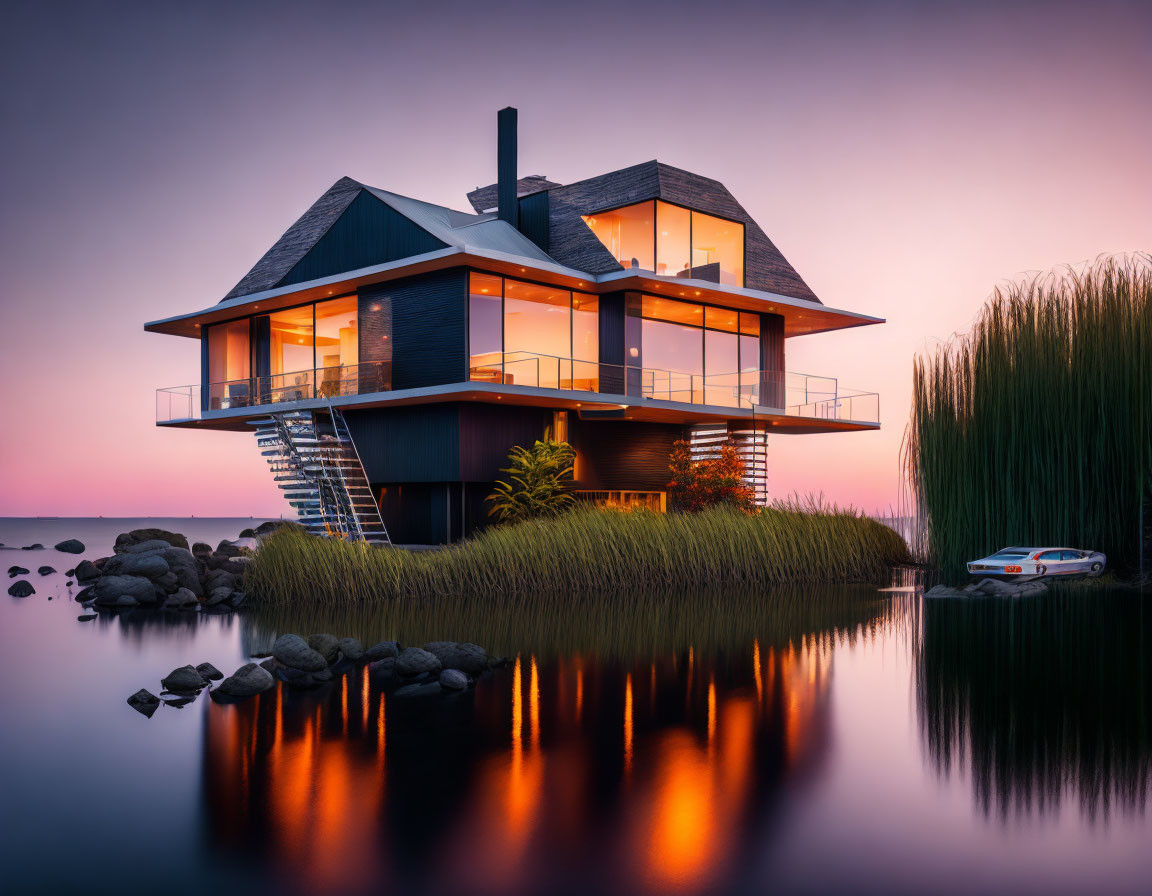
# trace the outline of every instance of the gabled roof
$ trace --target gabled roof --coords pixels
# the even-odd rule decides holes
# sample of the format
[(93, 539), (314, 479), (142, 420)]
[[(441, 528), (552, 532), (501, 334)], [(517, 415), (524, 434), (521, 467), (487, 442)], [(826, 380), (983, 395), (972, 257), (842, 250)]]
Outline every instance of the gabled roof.
[[(467, 194), (469, 202), (477, 213), (483, 213), (497, 208), (498, 184), (491, 184), (484, 187), (479, 187)], [(530, 175), (517, 180), (517, 197), (522, 197), (553, 188), (562, 185), (547, 179), (541, 175)]]
[[(323, 239), (362, 194), (373, 197), (444, 246), (465, 249), (473, 248), (519, 256), (528, 261), (551, 263), (552, 259), (512, 226), (490, 214), (481, 215), (462, 212), (364, 185), (344, 176), (327, 191), (294, 223), (225, 297), (224, 301), (274, 288), (285, 282), (301, 262)], [(371, 259), (371, 263), (389, 262), (381, 246), (381, 257)]]

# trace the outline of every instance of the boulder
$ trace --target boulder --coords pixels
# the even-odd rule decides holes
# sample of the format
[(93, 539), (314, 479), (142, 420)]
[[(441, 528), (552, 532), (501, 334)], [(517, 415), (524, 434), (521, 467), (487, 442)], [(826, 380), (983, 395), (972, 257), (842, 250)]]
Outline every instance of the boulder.
[(439, 677), (439, 683), (442, 688), (450, 690), (466, 690), (469, 684), (469, 677), (457, 669), (450, 668), (442, 671)]
[(34, 588), (28, 580), (18, 580), (8, 588), (8, 594), (13, 597), (22, 598), (29, 596), (36, 593)]
[(1047, 586), (1038, 581), (1020, 583), (1012, 582), (1006, 582), (990, 579), (985, 579), (978, 584), (978, 590), (983, 594), (1000, 597), (1023, 597), (1041, 594), (1048, 592)]
[(360, 660), (364, 657), (365, 651), (363, 645), (358, 639), (351, 637), (340, 638), (338, 644), (341, 654), (347, 659), (352, 662), (356, 662)]
[(260, 662), (259, 665), (271, 674), (275, 675), (279, 665), (277, 661), (273, 658), (267, 658)]
[(193, 695), (186, 694), (179, 696), (167, 696), (162, 698), (162, 702), (166, 705), (176, 708), (181, 708), (195, 700), (198, 695)]
[(175, 573), (170, 571), (162, 576), (154, 580), (154, 584), (167, 594), (172, 595), (180, 588), (179, 581)]
[[(255, 537), (266, 537), (281, 528), (287, 526), (294, 526), (299, 525), (293, 522), (284, 520), (276, 520), (272, 521), (266, 521), (255, 528), (254, 533)], [(245, 534), (241, 533), (242, 537)]]
[(9, 577), (13, 578), (19, 575), (25, 575), (30, 573), (29, 569), (18, 566), (11, 566), (8, 571)]
[(191, 552), (195, 557), (203, 559), (211, 555), (212, 549), (210, 545), (202, 542), (195, 542), (191, 548)]
[(213, 554), (213, 556), (228, 558), (244, 556), (250, 556), (252, 553), (252, 546), (244, 545), (225, 539), (220, 542)]
[(238, 585), (235, 575), (223, 569), (214, 569), (209, 571), (203, 576), (203, 581), (205, 592), (208, 593), (218, 588), (225, 587), (233, 591)]
[(325, 633), (311, 635), (308, 640), (308, 645), (318, 653), (322, 655), (328, 665), (334, 664), (340, 657), (339, 641), (335, 636)]
[(287, 634), (279, 637), (273, 645), (272, 654), (278, 662), (285, 666), (306, 672), (317, 672), (327, 667), (326, 659), (299, 636), (294, 634)]
[(77, 621), (89, 621), (94, 620), (98, 618), (98, 614), (82, 614), (77, 617)]
[(234, 608), (239, 608), (245, 603), (246, 597), (245, 593), (234, 589), (231, 594), (229, 601), (230, 605)]
[(363, 658), (369, 662), (373, 662), (388, 658), (396, 658), (399, 654), (399, 646), (397, 642), (385, 641), (376, 644), (366, 649)]
[(247, 663), (230, 676), (222, 681), (216, 690), (225, 695), (233, 697), (247, 697), (256, 695), (274, 686), (275, 682), (271, 674), (266, 670), (254, 663)]
[(442, 694), (443, 690), (437, 681), (409, 684), (399, 688), (391, 695), (396, 698), (403, 699), (431, 698)]
[(88, 603), (95, 600), (94, 588), (90, 587), (84, 588), (75, 595), (75, 601), (82, 603)]
[(202, 596), (205, 592), (201, 582), (201, 572), (199, 564), (193, 555), (185, 549), (181, 548), (168, 546), (163, 549), (160, 554), (168, 565), (171, 572), (176, 575), (179, 586), (186, 588), (197, 596)]
[(145, 689), (141, 689), (127, 699), (127, 702), (132, 708), (150, 718), (154, 714), (160, 703), (159, 698)]
[(237, 556), (233, 557), (213, 554), (205, 559), (205, 564), (209, 570), (219, 569), (228, 571), (238, 578), (242, 578), (253, 558), (249, 556)]
[(36, 550), (43, 550), (43, 545), (39, 543), (35, 543), (24, 547), (22, 549), (27, 551)]
[(49, 566), (40, 566), (37, 571), (39, 575), (44, 576), (56, 573), (56, 571), (53, 567)]
[(75, 567), (75, 574), (77, 581), (82, 583), (92, 581), (98, 578), (101, 574), (101, 570), (93, 563), (87, 560), (83, 560)]
[(101, 572), (105, 575), (123, 575), (138, 576), (154, 580), (158, 579), (170, 572), (170, 567), (163, 557), (158, 552), (126, 553), (111, 557)]
[(389, 677), (394, 674), (397, 661), (395, 657), (386, 657), (386, 658), (370, 663), (368, 667), (371, 674), (383, 677)]
[(208, 683), (193, 666), (187, 665), (173, 670), (170, 674), (161, 681), (162, 686), (169, 691), (182, 692), (198, 691)]
[(115, 606), (121, 596), (130, 596), (135, 602), (150, 604), (159, 600), (155, 588), (150, 580), (141, 577), (128, 575), (109, 575), (100, 577), (91, 590), (97, 604), (103, 606)]
[(489, 658), (485, 649), (473, 643), (439, 642), (432, 642), (424, 646), (424, 650), (436, 656), (440, 661), (443, 668), (459, 670), (474, 677), (485, 671), (488, 667)]
[(971, 596), (966, 592), (941, 584), (939, 584), (924, 593), (924, 597), (929, 599), (944, 598), (961, 598)]
[(191, 591), (185, 588), (178, 588), (174, 593), (168, 596), (164, 603), (164, 607), (172, 609), (185, 609), (195, 607), (199, 605), (199, 600)]
[(276, 677), (288, 684), (297, 687), (312, 687), (316, 684), (311, 673), (290, 667), (277, 663), (275, 671)]
[(205, 680), (221, 680), (225, 676), (215, 666), (208, 662), (204, 662), (195, 667), (196, 672)]
[(55, 550), (66, 553), (73, 554), (82, 554), (86, 549), (84, 544), (78, 540), (74, 539), (67, 539), (55, 545)]
[(402, 651), (397, 658), (396, 667), (396, 672), (401, 675), (407, 677), (413, 676), (428, 672), (439, 672), (441, 668), (441, 662), (435, 655), (421, 648), (411, 647)]
[(330, 681), (333, 677), (332, 669), (326, 668), (313, 673), (312, 674), (313, 680), (319, 682)]
[(229, 587), (220, 587), (211, 591), (204, 601), (205, 605), (211, 607), (222, 605), (230, 599), (232, 591)]
[(124, 594), (116, 598), (112, 605), (113, 607), (128, 608), (137, 606), (141, 603), (136, 598), (130, 595)]
[(134, 546), (145, 542), (159, 540), (173, 546), (188, 550), (189, 546), (187, 540), (183, 535), (156, 528), (142, 528), (118, 535), (114, 547), (114, 553), (124, 553)]

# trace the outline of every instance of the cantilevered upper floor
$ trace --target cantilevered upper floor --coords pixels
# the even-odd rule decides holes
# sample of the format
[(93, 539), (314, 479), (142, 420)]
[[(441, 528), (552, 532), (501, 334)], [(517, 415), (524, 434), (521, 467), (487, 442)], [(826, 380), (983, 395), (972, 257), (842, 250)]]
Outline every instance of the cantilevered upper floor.
[(825, 306), (732, 195), (718, 182), (653, 161), (565, 186), (537, 176), (515, 178), (513, 110), (503, 110), (499, 182), (468, 194), (474, 213), (456, 211), (341, 178), (304, 213), (221, 301), (203, 309), (146, 324), (146, 330), (200, 339), (202, 360), (199, 383), (158, 392), (158, 423), (235, 429), (270, 406), (417, 404), (466, 400), (544, 405), (621, 418), (690, 422), (755, 417), (788, 432), (877, 428), (878, 396), (842, 389), (834, 378), (789, 373), (784, 362), (786, 338), (883, 322), (878, 318)]

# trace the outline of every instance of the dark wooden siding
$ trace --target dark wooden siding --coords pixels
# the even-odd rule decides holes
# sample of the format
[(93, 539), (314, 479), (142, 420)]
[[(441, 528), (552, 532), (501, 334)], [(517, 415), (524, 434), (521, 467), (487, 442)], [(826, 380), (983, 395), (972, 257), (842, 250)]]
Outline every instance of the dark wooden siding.
[(279, 282), (278, 286), (294, 284), (445, 248), (446, 244), (434, 237), (366, 191), (361, 191), (321, 238), (292, 268)]
[(600, 298), (599, 307), (599, 350), (601, 391), (613, 394), (624, 394), (625, 333), (625, 292), (603, 294)]
[(516, 445), (527, 447), (543, 436), (545, 429), (552, 423), (552, 411), (541, 408), (484, 404), (476, 402), (460, 405), (460, 470), (462, 480), (474, 482), (493, 482), (502, 475), (499, 470), (507, 465), (509, 451)]
[(761, 338), (760, 342), (761, 354), (760, 367), (763, 372), (761, 376), (761, 392), (760, 405), (781, 408), (785, 401), (785, 350), (784, 319), (782, 315), (765, 313), (760, 315), (761, 323)]
[(547, 253), (550, 245), (549, 234), (549, 193), (545, 191), (521, 198), (519, 202), (519, 230), (530, 239), (542, 250)]
[(457, 406), (451, 403), (396, 408), (346, 409), (344, 413), (367, 475), (371, 483), (400, 483), (457, 481), (460, 477), (460, 453), (459, 422)]
[(592, 422), (579, 420), (573, 414), (569, 420), (570, 440), (578, 452), (577, 471), (579, 488), (595, 490), (626, 490), (665, 491), (669, 478), (669, 458), (675, 441), (684, 438), (685, 430), (682, 425), (624, 421), (618, 422)]
[[(365, 288), (360, 292), (361, 361), (392, 360), (392, 389), (414, 388), (466, 381), (466, 331), (467, 275), (462, 267)], [(384, 335), (390, 335), (391, 355), (388, 359), (382, 348)]]

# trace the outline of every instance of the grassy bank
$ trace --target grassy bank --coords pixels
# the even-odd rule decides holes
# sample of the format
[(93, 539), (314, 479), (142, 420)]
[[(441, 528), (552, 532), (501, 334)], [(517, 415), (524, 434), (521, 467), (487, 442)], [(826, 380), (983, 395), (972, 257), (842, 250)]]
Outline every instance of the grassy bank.
[(1082, 271), (1051, 274), (995, 291), (971, 333), (915, 364), (912, 416), (905, 444), (905, 461), (928, 557), (949, 581), (964, 577), (964, 562), (1008, 545), (1075, 546), (1105, 551), (1113, 568), (1134, 571), (1140, 550), (1140, 506), (1152, 489), (1152, 259), (1141, 255), (1131, 259), (1104, 259)]
[(456, 596), (499, 599), (548, 593), (593, 594), (625, 589), (642, 591), (704, 589), (725, 585), (754, 588), (789, 583), (884, 582), (891, 566), (909, 561), (904, 541), (888, 527), (853, 512), (832, 509), (812, 513), (777, 507), (752, 516), (720, 508), (693, 514), (657, 514), (580, 508), (556, 517), (489, 529), (463, 544), (431, 552), (378, 549), (326, 539), (311, 538), (290, 527), (280, 531), (263, 543), (245, 579), (246, 591), (259, 603), (333, 606), (405, 598)]

